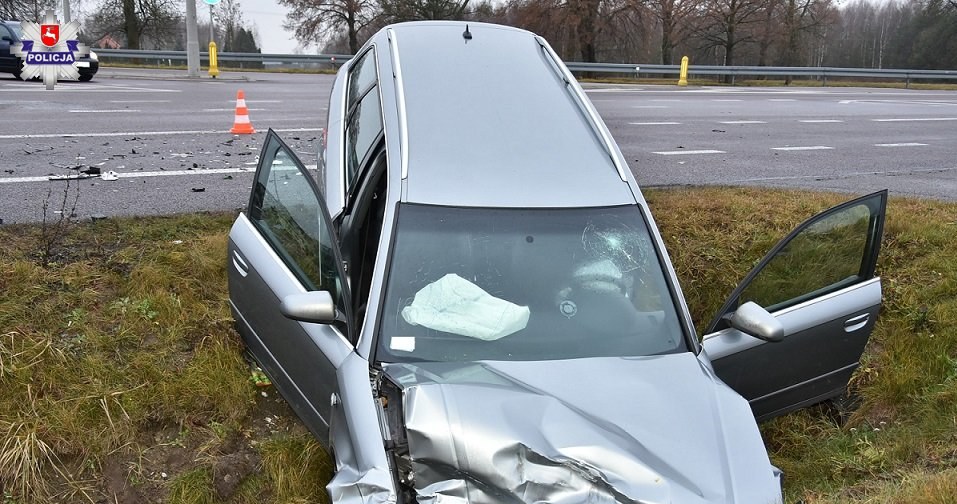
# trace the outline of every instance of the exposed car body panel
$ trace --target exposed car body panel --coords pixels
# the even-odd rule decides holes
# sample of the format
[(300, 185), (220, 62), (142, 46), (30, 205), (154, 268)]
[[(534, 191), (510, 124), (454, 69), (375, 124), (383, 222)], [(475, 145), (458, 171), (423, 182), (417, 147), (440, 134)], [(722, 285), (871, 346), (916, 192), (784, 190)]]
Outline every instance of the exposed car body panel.
[(595, 503), (629, 502), (656, 503), (779, 503), (779, 488), (746, 402), (717, 379), (692, 353), (684, 353), (650, 357), (581, 359), (544, 362), (509, 362), (389, 364), (384, 371), (404, 389), (403, 407), (418, 503), (463, 502), (490, 504), (506, 502)]
[(341, 385), (341, 396), (333, 397), (329, 442), (335, 454), (336, 473), (326, 488), (333, 502), (347, 504), (377, 504), (397, 501), (392, 470), (383, 447), (383, 439), (376, 411), (378, 406), (369, 386), (369, 362), (355, 354), (351, 354), (337, 371), (337, 379)]
[(563, 207), (632, 204), (636, 201), (627, 184), (617, 177), (593, 176), (604, 171), (613, 175), (617, 172), (609, 152), (586, 120), (570, 89), (563, 82), (558, 69), (532, 34), (524, 31), (477, 23), (468, 24), (472, 39), (463, 39), (463, 22), (398, 25), (393, 28), (398, 44), (409, 131), (415, 132), (408, 140), (409, 171), (405, 201), (441, 205), (522, 207)]

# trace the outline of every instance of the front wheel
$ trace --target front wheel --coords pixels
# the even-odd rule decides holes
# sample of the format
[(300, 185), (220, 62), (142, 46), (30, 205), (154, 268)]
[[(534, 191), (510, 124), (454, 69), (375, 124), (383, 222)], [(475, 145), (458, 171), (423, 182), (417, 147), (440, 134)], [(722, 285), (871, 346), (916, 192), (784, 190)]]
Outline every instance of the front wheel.
[(79, 77), (79, 81), (82, 82), (87, 82), (92, 80), (93, 76), (92, 74), (87, 75), (81, 74)]
[(14, 77), (18, 80), (23, 80), (23, 78), (21, 74), (22, 73), (23, 65), (23, 61), (18, 58), (16, 61), (15, 71), (14, 69), (13, 73)]

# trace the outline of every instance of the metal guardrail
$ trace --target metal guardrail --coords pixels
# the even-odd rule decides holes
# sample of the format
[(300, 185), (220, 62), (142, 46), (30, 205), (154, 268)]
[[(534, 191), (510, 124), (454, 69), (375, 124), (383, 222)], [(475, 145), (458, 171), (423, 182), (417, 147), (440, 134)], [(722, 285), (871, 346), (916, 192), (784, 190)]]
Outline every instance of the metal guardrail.
[[(911, 80), (957, 80), (957, 70), (927, 70), (807, 67), (735, 66), (691, 65), (688, 73), (692, 76), (732, 76), (732, 81), (737, 77), (763, 77), (790, 76), (796, 78), (821, 80), (825, 86), (829, 77), (875, 78), (904, 80), (909, 84)], [(290, 64), (341, 64), (351, 59), (352, 55), (331, 54), (311, 55), (242, 53), (224, 52), (217, 55), (220, 62), (246, 62), (267, 65)], [(567, 67), (574, 72), (611, 73), (636, 76), (645, 75), (679, 75), (680, 65), (637, 65), (629, 64), (566, 62)], [(164, 51), (113, 49), (96, 49), (97, 54), (102, 58), (187, 61), (186, 51)], [(208, 53), (200, 52), (200, 58), (208, 61)]]
[[(341, 64), (351, 59), (353, 55), (325, 54), (321, 55), (271, 54), (224, 52), (217, 52), (217, 60), (231, 62), (247, 62), (265, 64)], [(126, 59), (186, 61), (188, 56), (185, 51), (146, 50), (116, 49), (94, 49), (100, 59)], [(208, 61), (208, 52), (204, 51), (200, 53), (200, 59)]]

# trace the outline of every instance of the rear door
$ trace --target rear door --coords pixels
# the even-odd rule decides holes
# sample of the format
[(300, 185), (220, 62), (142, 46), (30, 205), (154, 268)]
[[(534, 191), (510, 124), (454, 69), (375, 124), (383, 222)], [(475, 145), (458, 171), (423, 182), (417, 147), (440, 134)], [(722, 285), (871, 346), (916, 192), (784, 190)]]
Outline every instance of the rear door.
[[(332, 395), (337, 393), (336, 370), (353, 348), (348, 339), (350, 305), (337, 244), (326, 208), (312, 175), (274, 132), (269, 130), (261, 155), (249, 204), (245, 213), (239, 215), (229, 234), (228, 271), (230, 301), (237, 328), (251, 352), (296, 412), (319, 439), (327, 439)], [(324, 325), (294, 321), (280, 314), (280, 304), (287, 295), (323, 290), (330, 292), (341, 315), (341, 324)]]
[[(880, 279), (875, 274), (886, 208), (887, 192), (881, 191), (834, 207), (806, 221), (772, 249), (735, 290), (706, 332), (703, 345), (719, 377), (748, 400), (758, 420), (765, 420), (838, 395), (844, 391), (859, 361), (880, 309), (881, 297)], [(786, 338), (779, 342), (765, 342), (729, 327), (728, 318), (742, 303), (754, 301), (770, 312), (784, 326)]]

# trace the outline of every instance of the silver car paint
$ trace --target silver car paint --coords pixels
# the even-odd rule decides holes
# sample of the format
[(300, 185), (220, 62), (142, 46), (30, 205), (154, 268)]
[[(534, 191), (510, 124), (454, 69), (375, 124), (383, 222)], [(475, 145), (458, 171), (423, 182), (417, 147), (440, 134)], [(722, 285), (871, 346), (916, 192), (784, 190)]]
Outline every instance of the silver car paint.
[[(487, 373), (515, 378), (479, 387), (489, 400), (481, 410), (470, 394), (476, 384), (439, 380), (413, 365), (389, 365), (389, 373), (399, 381), (413, 375), (413, 381), (404, 384), (405, 418), (420, 472), (433, 480), (421, 488), (420, 502), (464, 502), (465, 490), (472, 502), (504, 502), (489, 495), (515, 495), (523, 484), (513, 472), (480, 463), (500, 455), (525, 468), (561, 471), (583, 483), (576, 488), (547, 484), (529, 499), (550, 502), (589, 502), (589, 496), (626, 497), (625, 502), (780, 502), (779, 475), (771, 466), (746, 402), (715, 378), (706, 355), (685, 354), (632, 360), (626, 372), (605, 373), (606, 363), (583, 363), (578, 374), (561, 372), (563, 363), (485, 363)], [(434, 187), (427, 173), (441, 177), (442, 162), (452, 166), (475, 138), (462, 136), (444, 150), (450, 158), (428, 158), (431, 145), (408, 143), (410, 132), (397, 110), (415, 70), (399, 65), (412, 41), (426, 30), (442, 28), (458, 36), (464, 23), (415, 23), (393, 26), (376, 34), (366, 45), (375, 45), (388, 158), (386, 209), (366, 320), (376, 320), (393, 228), (395, 205), (401, 201), (506, 206), (593, 206), (636, 202), (648, 220), (688, 336), (694, 334), (690, 315), (663, 241), (630, 170), (621, 184), (614, 165), (627, 166), (626, 160), (612, 141), (612, 163), (593, 136), (574, 137), (576, 147), (583, 140), (596, 163), (579, 167), (604, 188), (585, 192), (571, 183), (580, 177), (559, 163), (551, 170), (540, 170), (536, 180), (510, 179), (525, 185), (496, 184), (493, 191), (476, 191), (475, 185), (447, 177)], [(335, 503), (394, 502), (397, 494), (382, 439), (388, 425), (381, 425), (369, 380), (375, 325), (365, 322), (355, 349), (341, 361), (336, 376), (344, 390), (334, 400), (330, 440), (336, 454), (337, 474), (327, 487)], [(337, 76), (330, 101), (326, 143), (320, 177), (330, 215), (340, 215), (345, 205), (342, 124), (349, 64), (344, 66)], [(469, 109), (477, 117), (458, 116), (462, 129), (474, 122), (489, 120), (501, 104), (487, 99)], [(642, 381), (652, 395), (668, 393), (666, 397), (626, 403), (633, 381)], [(580, 121), (595, 110), (576, 82), (556, 85), (581, 98)], [(485, 29), (519, 33), (534, 41), (534, 34), (518, 30), (470, 23), (476, 49)], [(564, 396), (573, 390), (592, 392), (596, 388), (617, 393), (603, 404), (588, 393), (577, 399)], [(535, 411), (531, 405), (540, 405), (552, 414), (547, 422), (519, 424)], [(613, 467), (601, 470), (573, 462), (598, 458)], [(454, 454), (444, 450), (464, 443), (481, 449)], [(636, 364), (665, 363), (656, 373), (639, 371)], [(530, 133), (505, 122), (502, 134), (521, 135)], [(610, 445), (615, 430), (631, 442), (624, 446)], [(555, 122), (533, 133), (547, 137), (560, 124)], [(620, 459), (606, 458), (609, 449), (628, 455)], [(675, 445), (694, 439), (697, 444), (676, 451)], [(445, 66), (455, 62), (455, 53), (445, 53)], [(479, 84), (465, 85), (475, 100)], [(674, 365), (695, 376), (694, 380), (673, 370)], [(506, 81), (512, 73), (506, 68), (496, 74)], [(697, 352), (698, 342), (689, 336), (689, 346)], [(402, 177), (401, 166), (409, 166), (409, 178)], [(485, 144), (485, 150), (501, 150), (499, 145)], [(466, 464), (451, 474), (449, 465)], [(450, 43), (463, 47), (460, 35)], [(442, 79), (431, 70), (425, 78)], [(600, 382), (577, 380), (585, 375)], [(431, 107), (425, 100), (415, 109)], [(599, 131), (608, 131), (599, 118)], [(479, 176), (471, 181), (489, 184)], [(479, 481), (490, 485), (478, 491)], [(607, 170), (609, 178), (597, 176)]]
[(575, 359), (563, 361), (387, 364), (384, 371), (403, 388), (403, 409), (418, 503), (456, 502), (482, 504), (510, 502), (589, 503), (780, 503), (780, 486), (746, 402), (714, 376), (707, 365), (689, 352), (651, 357)]
[[(874, 306), (879, 306), (881, 301), (881, 289), (880, 278), (876, 278), (835, 292), (825, 296), (819, 297), (774, 313), (775, 318), (784, 325), (786, 335), (794, 334), (811, 328), (822, 320), (833, 320), (848, 316)], [(734, 329), (727, 329), (704, 336), (703, 345), (710, 359), (715, 359), (768, 343), (744, 334)]]
[[(421, 30), (443, 29), (454, 34), (456, 44), (461, 42), (462, 22), (415, 22), (390, 26), (374, 35), (360, 52), (369, 46), (375, 46), (388, 159), (386, 209), (377, 258), (386, 257), (393, 238), (394, 206), (400, 202), (411, 202), (410, 193), (445, 192), (444, 198), (457, 201), (456, 205), (464, 205), (466, 200), (472, 197), (474, 205), (488, 207), (529, 206), (567, 207), (577, 200), (581, 206), (607, 206), (619, 204), (638, 204), (648, 222), (656, 247), (662, 251), (661, 258), (686, 334), (695, 335), (694, 327), (672, 263), (664, 250), (664, 243), (637, 183), (629, 170), (625, 171), (626, 182), (620, 182), (619, 175), (604, 149), (596, 147), (596, 140), (588, 132), (580, 139), (567, 140), (574, 146), (589, 145), (595, 161), (601, 168), (591, 165), (573, 167), (578, 171), (589, 174), (589, 178), (604, 180), (611, 193), (591, 192), (586, 200), (582, 200), (583, 189), (562, 176), (562, 165), (532, 181), (534, 191), (527, 190), (528, 185), (504, 185), (490, 192), (482, 192), (454, 177), (437, 186), (429, 179), (419, 176), (417, 189), (416, 180), (420, 158), (425, 149), (403, 148), (402, 135), (403, 127), (397, 107), (401, 89), (410, 92), (395, 76), (394, 56), (410, 49), (407, 41), (421, 36)], [(325, 167), (320, 176), (324, 182), (327, 207), (334, 219), (345, 206), (344, 155), (343, 122), (347, 76), (354, 59), (338, 71), (329, 105), (326, 150), (323, 156)], [(526, 37), (538, 52), (539, 42), (546, 43), (528, 31), (478, 23), (468, 23), (475, 42), (484, 30), (516, 33)], [(359, 355), (371, 360), (375, 328), (364, 324), (355, 349)], [(381, 290), (374, 287), (370, 295), (366, 320), (374, 320), (375, 312), (380, 303)], [(487, 115), (502, 105), (493, 96), (477, 95), (472, 97), (473, 102), (484, 96), (482, 111)], [(378, 259), (373, 271), (373, 286), (382, 286), (386, 265)], [(568, 84), (568, 92), (579, 94), (583, 105), (595, 110), (576, 80)], [(410, 170), (409, 179), (403, 180), (400, 169), (403, 155), (409, 155)], [(619, 163), (628, 164), (616, 144), (612, 141), (613, 155)], [(547, 123), (539, 134), (548, 135), (561, 125)], [(584, 122), (586, 111), (580, 111), (567, 120)], [(448, 150), (452, 158), (441, 161), (455, 167), (456, 149)], [(442, 79), (440, 66), (429, 70), (435, 79)], [(509, 134), (517, 135), (529, 133), (504, 125)], [(697, 338), (689, 337), (688, 343), (696, 352), (699, 348)], [(458, 138), (462, 148), (474, 139), (470, 137)], [(488, 172), (499, 178), (503, 173), (502, 166)], [(406, 66), (399, 75), (407, 78), (412, 71)], [(599, 117), (597, 127), (607, 132), (607, 128)], [(501, 78), (508, 81), (509, 72), (503, 68)], [(496, 145), (485, 145), (486, 150), (496, 150)], [(461, 90), (463, 99), (472, 88)], [(608, 177), (595, 176), (602, 171), (608, 172)], [(479, 122), (488, 118), (472, 118), (470, 122)], [(564, 84), (553, 83), (555, 87), (564, 88)], [(501, 62), (500, 53), (493, 56)], [(480, 193), (483, 199), (473, 200)], [(507, 157), (507, 153), (498, 152), (500, 156)], [(517, 87), (520, 82), (510, 81)], [(392, 50), (393, 42), (398, 49)]]
[[(394, 502), (396, 493), (388, 466), (364, 463), (362, 459), (384, 461), (387, 456), (382, 443), (382, 432), (377, 423), (374, 429), (369, 420), (377, 420), (372, 394), (355, 394), (341, 397), (333, 410), (333, 423), (330, 427), (330, 442), (336, 454), (337, 473), (327, 488), (334, 502), (347, 504)], [(344, 209), (346, 189), (340, 166), (344, 166), (344, 140), (342, 136), (347, 78), (350, 65), (344, 65), (338, 73), (330, 100), (325, 152), (320, 156), (324, 161), (320, 175), (329, 212), (334, 217)], [(379, 82), (388, 155), (387, 188), (387, 210), (400, 201), (408, 201), (409, 181), (402, 179), (400, 170), (392, 168), (402, 165), (399, 117), (395, 108), (398, 91), (402, 86), (384, 77)], [(375, 287), (383, 284), (386, 266), (385, 261), (392, 240), (395, 212), (386, 210), (365, 321), (376, 320), (382, 290)], [(368, 384), (368, 372), (374, 338), (374, 324), (364, 323), (354, 352), (364, 365), (354, 364), (351, 374), (359, 383)], [(389, 47), (388, 30), (382, 30), (366, 44), (375, 46), (379, 77), (393, 75), (393, 51), (383, 49)], [(630, 194), (624, 201), (633, 204), (637, 203), (648, 220), (656, 246), (663, 250), (663, 241), (636, 182), (630, 172), (626, 172), (625, 186)], [(662, 253), (662, 261), (675, 296), (686, 334), (694, 334), (693, 326), (673, 267), (667, 254)], [(538, 181), (542, 193), (563, 188), (561, 193), (568, 192), (568, 185), (552, 176)], [(391, 35), (395, 40), (422, 24), (432, 25), (446, 23), (412, 23), (392, 27)], [(621, 204), (620, 196), (610, 200), (597, 192), (589, 205)], [(497, 201), (493, 192), (482, 206), (503, 206), (507, 200)], [(584, 104), (592, 106), (576, 82), (571, 82), (571, 91), (579, 93)], [(447, 188), (460, 195), (472, 191), (468, 185)], [(348, 428), (335, 421), (341, 413), (351, 421)], [(607, 163), (607, 170), (612, 180), (619, 179), (612, 163)], [(613, 154), (622, 163), (627, 163), (615, 145)], [(529, 195), (522, 187), (512, 187), (513, 193)], [(414, 150), (411, 154), (411, 172), (416, 172)], [(531, 40), (535, 35), (519, 30), (507, 29), (523, 33)], [(759, 434), (749, 433), (748, 437), (760, 439)], [(698, 349), (696, 339), (688, 343)], [(349, 379), (343, 378), (340, 384), (348, 383)], [(557, 204), (558, 200), (550, 200), (550, 205)], [(753, 416), (746, 421), (753, 425)], [(462, 23), (450, 23), (458, 28)], [(473, 32), (478, 27), (471, 23)], [(600, 121), (599, 127), (607, 129)]]

